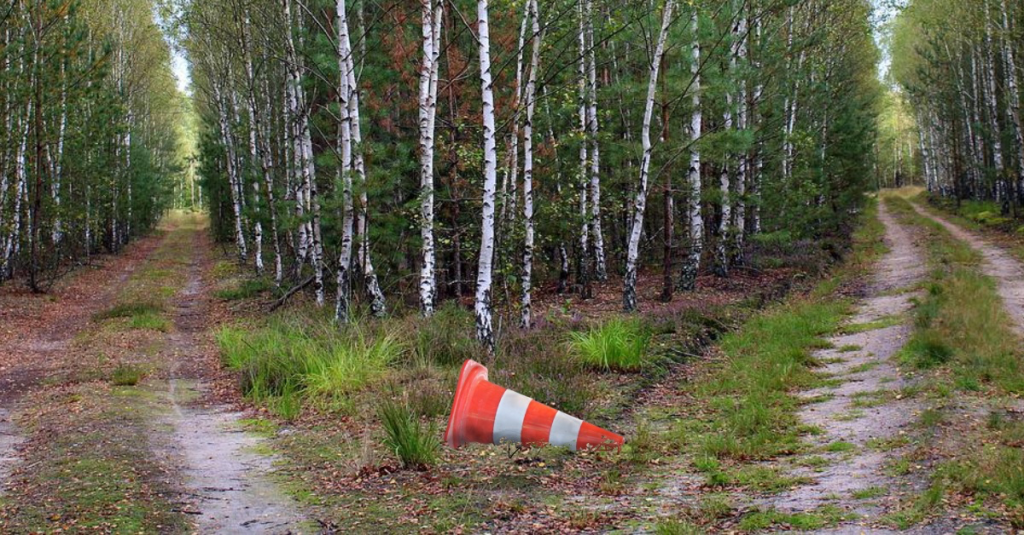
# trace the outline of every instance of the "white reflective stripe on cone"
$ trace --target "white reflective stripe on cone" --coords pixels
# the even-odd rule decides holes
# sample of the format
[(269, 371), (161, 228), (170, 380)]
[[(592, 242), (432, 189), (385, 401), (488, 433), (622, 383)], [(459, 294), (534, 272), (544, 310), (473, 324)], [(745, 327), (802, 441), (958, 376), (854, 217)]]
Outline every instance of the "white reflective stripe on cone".
[(506, 390), (499, 403), (495, 417), (493, 431), (493, 444), (512, 443), (521, 444), (521, 433), (525, 416), (530, 403), (532, 399), (511, 390)]
[(576, 448), (579, 432), (584, 421), (559, 411), (554, 418), (551, 428), (549, 438), (549, 443), (558, 446), (565, 446), (576, 452)]

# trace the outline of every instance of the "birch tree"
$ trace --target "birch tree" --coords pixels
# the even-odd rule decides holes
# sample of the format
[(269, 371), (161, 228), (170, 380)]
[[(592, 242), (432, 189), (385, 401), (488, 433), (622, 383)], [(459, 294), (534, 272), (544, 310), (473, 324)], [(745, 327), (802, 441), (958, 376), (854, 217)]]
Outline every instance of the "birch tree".
[(528, 328), (532, 325), (532, 279), (535, 239), (533, 195), (533, 159), (533, 126), (535, 107), (537, 78), (540, 65), (541, 37), (537, 0), (529, 0), (529, 18), (532, 22), (532, 35), (531, 56), (528, 79), (525, 92), (526, 116), (523, 131), (524, 138), (523, 145), (523, 218), (525, 230), (522, 269), (521, 327)]
[(495, 110), (492, 84), (488, 6), (488, 0), (478, 0), (477, 8), (478, 16), (478, 34), (482, 108), (483, 138), (483, 173), (484, 179), (482, 199), (482, 213), (481, 236), (475, 303), (475, 311), (477, 338), (489, 351), (493, 352), (496, 344), (493, 324), (492, 295), (494, 247), (496, 171), (497, 157), (495, 135)]
[(660, 66), (664, 52), (675, 0), (666, 0), (663, 9), (661, 27), (649, 68), (650, 72), (641, 135), (643, 154), (641, 162), (639, 180), (630, 229), (627, 253), (623, 298), (624, 308), (628, 313), (637, 310), (637, 275), (639, 255), (639, 247), (642, 230), (648, 190), (649, 173), (653, 148), (650, 136), (650, 131)]
[(422, 264), (420, 269), (419, 292), (421, 313), (425, 316), (431, 316), (434, 311), (436, 298), (436, 286), (435, 273), (436, 255), (434, 237), (434, 132), (437, 104), (437, 87), (444, 2), (435, 4), (434, 0), (421, 0), (422, 8), (422, 28), (423, 48), (419, 80), (420, 176), (420, 234), (422, 242)]
[(691, 15), (692, 45), (690, 70), (692, 78), (691, 96), (690, 135), (691, 144), (689, 166), (687, 176), (687, 195), (686, 212), (689, 225), (688, 252), (683, 264), (678, 284), (680, 290), (689, 291), (695, 290), (703, 252), (704, 224), (701, 208), (702, 185), (701, 180), (701, 154), (697, 144), (702, 135), (701, 78), (700, 74), (701, 50), (699, 35), (699, 12), (695, 8)]

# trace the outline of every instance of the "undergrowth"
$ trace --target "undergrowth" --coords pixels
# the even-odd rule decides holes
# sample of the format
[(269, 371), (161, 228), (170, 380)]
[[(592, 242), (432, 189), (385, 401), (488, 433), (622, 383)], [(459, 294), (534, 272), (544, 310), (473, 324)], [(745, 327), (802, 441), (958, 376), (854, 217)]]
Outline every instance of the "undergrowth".
[(638, 371), (649, 365), (648, 348), (651, 338), (651, 333), (641, 320), (636, 318), (614, 318), (583, 332), (570, 332), (570, 347), (575, 356), (587, 366), (607, 370), (630, 371)]

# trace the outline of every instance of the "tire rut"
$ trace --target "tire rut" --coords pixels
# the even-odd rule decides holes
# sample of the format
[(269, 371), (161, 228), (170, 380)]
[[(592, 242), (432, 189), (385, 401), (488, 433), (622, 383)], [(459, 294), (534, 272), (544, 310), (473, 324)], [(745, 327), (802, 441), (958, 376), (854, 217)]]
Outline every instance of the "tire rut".
[[(849, 325), (878, 323), (886, 326), (849, 334), (841, 334), (828, 339), (834, 349), (817, 351), (814, 357), (829, 363), (822, 371), (842, 382), (803, 393), (806, 404), (799, 413), (800, 420), (824, 431), (813, 439), (814, 451), (797, 459), (807, 461), (814, 455), (828, 461), (820, 468), (796, 466), (789, 475), (809, 478), (811, 483), (798, 486), (784, 493), (761, 500), (757, 505), (791, 513), (809, 512), (826, 505), (834, 505), (857, 514), (860, 522), (870, 522), (884, 511), (884, 503), (896, 499), (903, 483), (885, 473), (886, 464), (900, 454), (898, 450), (879, 451), (871, 445), (898, 438), (912, 423), (919, 408), (919, 403), (898, 394), (910, 384), (891, 359), (903, 346), (912, 330), (905, 316), (913, 306), (914, 288), (925, 276), (924, 257), (912, 234), (895, 220), (881, 202), (878, 216), (885, 227), (885, 240), (890, 249), (877, 263), (865, 296), (857, 304)], [(879, 494), (871, 500), (857, 500), (852, 495), (859, 491)], [(854, 528), (858, 533), (866, 528), (847, 526), (838, 529)], [(842, 448), (828, 446), (844, 443)]]
[(911, 204), (917, 213), (939, 224), (956, 238), (966, 243), (983, 257), (984, 261), (981, 266), (982, 272), (996, 281), (998, 293), (1011, 320), (1014, 331), (1020, 336), (1024, 337), (1024, 266), (1009, 253), (997, 246), (993, 245), (983, 238), (925, 209), (913, 201)]
[(0, 496), (4, 492), (7, 480), (20, 462), (19, 447), (27, 441), (13, 420), (21, 399), (48, 380), (60, 381), (66, 370), (62, 370), (65, 351), (76, 335), (89, 325), (91, 317), (112, 304), (121, 286), (141, 264), (145, 262), (163, 241), (167, 235), (153, 235), (132, 244), (121, 255), (102, 257), (99, 268), (85, 267), (54, 288), (50, 294), (33, 294), (7, 287), (0, 301), (0, 326), (6, 330), (0, 333)]
[(178, 500), (181, 511), (191, 516), (199, 533), (263, 533), (278, 534), (300, 532), (304, 518), (297, 505), (270, 480), (274, 458), (255, 451), (265, 440), (242, 430), (240, 422), (243, 414), (223, 405), (203, 406), (190, 402), (205, 397), (210, 391), (203, 374), (208, 364), (204, 359), (204, 342), (210, 322), (204, 282), (205, 255), (208, 248), (200, 231), (196, 231), (186, 284), (173, 303), (175, 331), (168, 336), (170, 361), (167, 396), (172, 409), (164, 422), (171, 431), (163, 446), (168, 451), (157, 451), (173, 457), (183, 480), (184, 488)]

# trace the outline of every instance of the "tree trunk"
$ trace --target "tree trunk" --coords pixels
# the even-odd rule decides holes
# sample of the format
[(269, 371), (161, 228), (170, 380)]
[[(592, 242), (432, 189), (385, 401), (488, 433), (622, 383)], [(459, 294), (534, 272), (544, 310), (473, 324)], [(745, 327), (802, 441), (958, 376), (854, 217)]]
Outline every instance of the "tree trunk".
[(480, 247), (475, 302), (476, 331), (478, 340), (493, 354), (496, 344), (492, 314), (492, 290), (494, 246), (496, 171), (495, 111), (492, 84), (488, 6), (488, 0), (478, 0), (478, 33), (482, 102), (484, 177), (482, 205), (481, 243)]
[(352, 264), (354, 213), (352, 189), (352, 130), (353, 122), (350, 103), (354, 89), (350, 86), (349, 70), (351, 51), (345, 0), (338, 0), (336, 4), (336, 49), (339, 72), (337, 91), (341, 116), (337, 140), (337, 152), (340, 157), (337, 168), (337, 177), (341, 185), (343, 218), (340, 251), (337, 269), (337, 286), (335, 320), (339, 322), (348, 322), (350, 317), (350, 276), (349, 271)]
[(637, 308), (637, 296), (636, 289), (639, 254), (639, 246), (643, 225), (648, 190), (649, 172), (653, 148), (650, 137), (650, 131), (660, 66), (664, 52), (669, 26), (672, 20), (672, 13), (674, 6), (674, 0), (666, 0), (663, 10), (661, 28), (650, 66), (650, 74), (645, 105), (645, 111), (641, 134), (643, 153), (640, 170), (639, 184), (634, 203), (628, 246), (623, 300), (625, 312), (634, 312)]
[(689, 251), (682, 268), (679, 283), (680, 290), (689, 291), (695, 290), (703, 250), (704, 224), (701, 208), (702, 204), (701, 199), (702, 190), (701, 177), (701, 155), (697, 143), (702, 135), (701, 82), (700, 70), (699, 13), (695, 7), (692, 15), (691, 24), (693, 35), (691, 66), (692, 85), (691, 90), (691, 102), (692, 107), (690, 125), (691, 148), (688, 175), (687, 216), (689, 227)]
[(589, 231), (592, 238), (592, 245), (594, 276), (599, 281), (605, 281), (607, 277), (607, 269), (601, 219), (600, 149), (598, 110), (596, 64), (596, 50), (594, 32), (592, 0), (584, 0), (588, 73), (588, 80), (587, 135), (590, 145), (590, 227)]
[(587, 78), (587, 45), (585, 33), (585, 15), (582, 0), (579, 4), (578, 15), (579, 19), (578, 30), (578, 47), (579, 57), (577, 67), (577, 102), (580, 132), (579, 166), (577, 191), (579, 200), (578, 209), (580, 220), (577, 268), (577, 283), (579, 292), (585, 300), (591, 296), (590, 270), (590, 253), (589, 232), (591, 215), (588, 209), (590, 184), (589, 175), (591, 171), (589, 163), (588, 146), (587, 102), (588, 98)]
[(523, 146), (523, 196), (524, 200), (523, 209), (525, 233), (522, 272), (521, 326), (528, 329), (532, 324), (532, 310), (531, 306), (532, 274), (535, 238), (534, 234), (533, 179), (533, 123), (535, 106), (536, 84), (540, 58), (541, 38), (537, 0), (529, 0), (529, 17), (532, 21), (532, 38), (530, 70), (525, 94), (526, 106), (526, 116), (523, 132), (524, 137)]
[(436, 116), (438, 65), (441, 37), (441, 22), (443, 18), (443, 1), (435, 6), (433, 0), (422, 0), (422, 9), (423, 57), (420, 76), (419, 115), (420, 141), (420, 232), (422, 244), (422, 263), (420, 273), (419, 291), (421, 312), (424, 316), (431, 316), (434, 312), (437, 295), (435, 274), (436, 258), (433, 227), (434, 223), (434, 124)]

